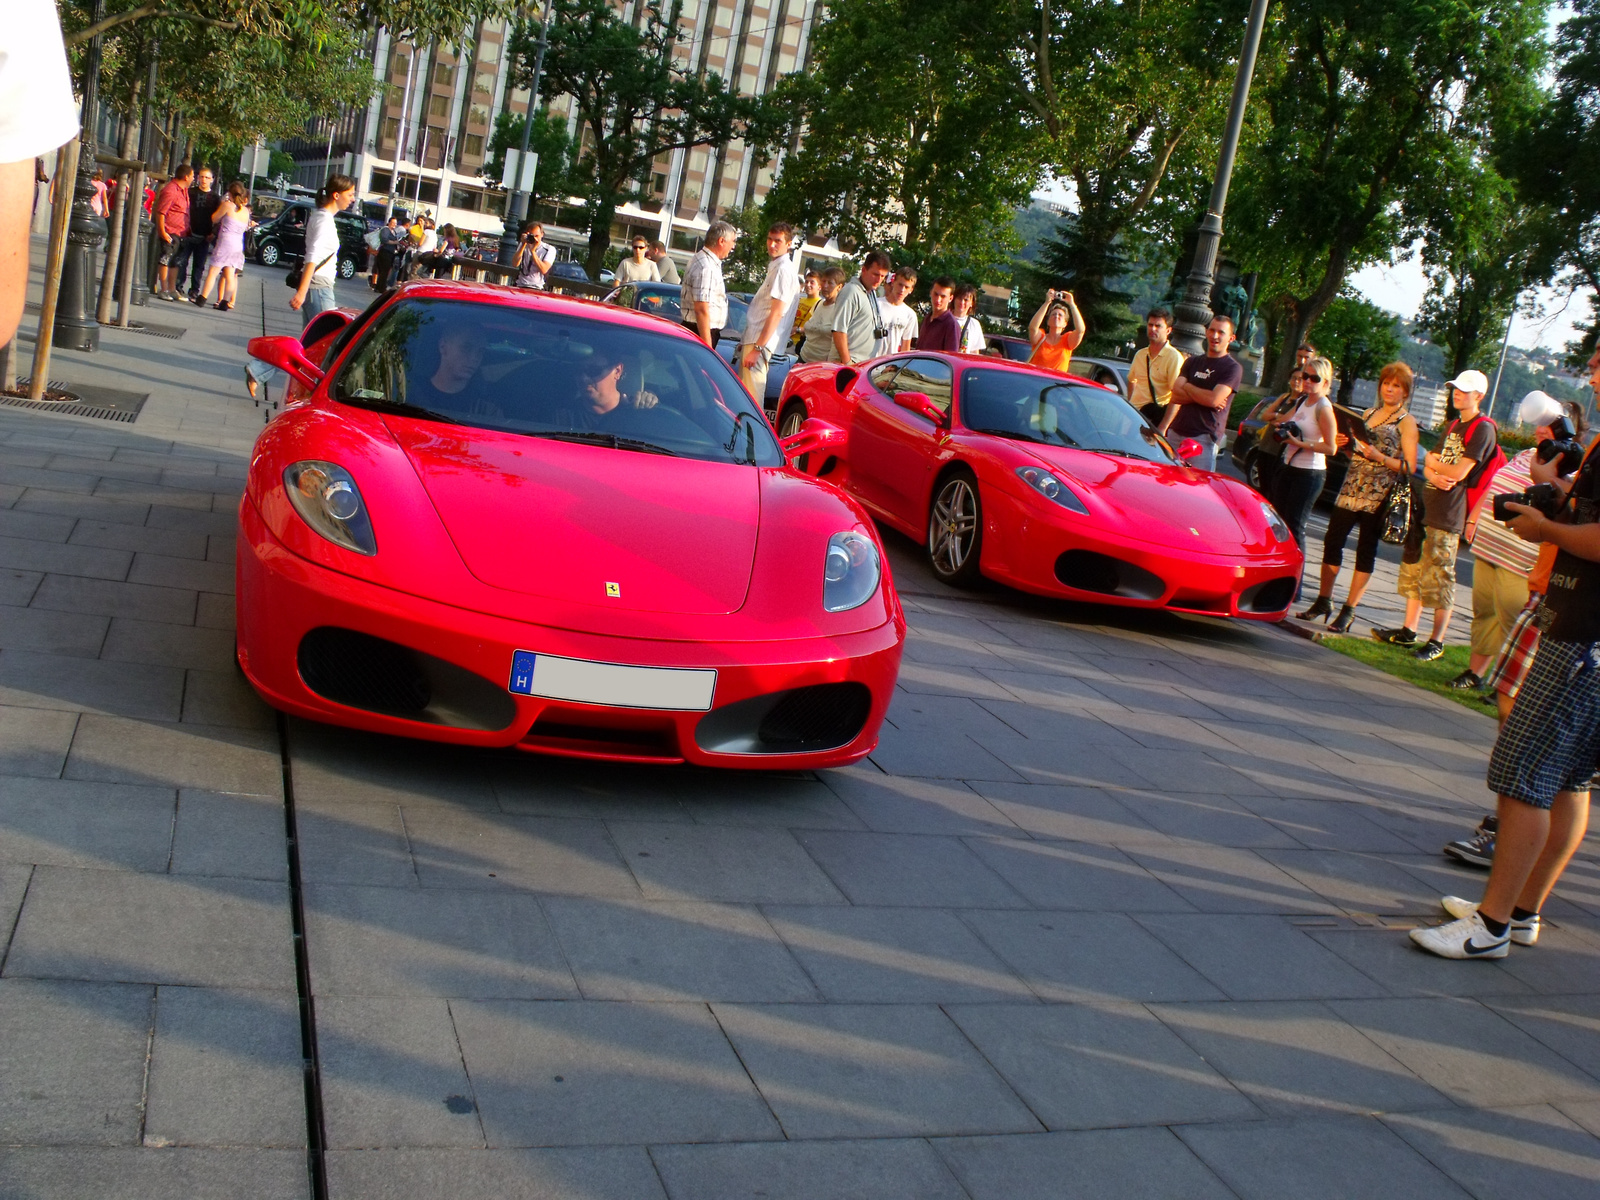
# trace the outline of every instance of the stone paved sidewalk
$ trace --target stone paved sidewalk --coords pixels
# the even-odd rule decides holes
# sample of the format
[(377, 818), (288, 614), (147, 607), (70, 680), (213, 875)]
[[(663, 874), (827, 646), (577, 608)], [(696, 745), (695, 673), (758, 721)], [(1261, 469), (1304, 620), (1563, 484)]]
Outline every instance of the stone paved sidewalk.
[[(153, 305), (148, 318), (186, 328), (180, 341), (108, 333), (101, 356), (62, 358), (55, 377), (151, 390), (144, 416), (129, 427), (0, 409), (0, 1181), (26, 1197), (289, 1197), (308, 1193), (300, 1039), (283, 832), (286, 786), (297, 814), (330, 1196), (339, 1197), (794, 1198), (1593, 1196), (1600, 1179), (1600, 868), (1592, 838), (1554, 902), (1542, 943), (1498, 963), (1440, 963), (1413, 950), (1402, 931), (1482, 881), (1437, 853), (1481, 815), (1492, 721), (1268, 627), (1052, 603), (993, 588), (959, 594), (934, 583), (904, 539), (888, 538), (911, 629), (899, 690), (877, 753), (850, 770), (766, 777), (612, 767), (390, 741), (272, 717), (231, 669), (232, 512), (259, 415), (236, 382), (246, 332), (259, 331), (263, 272), (254, 271), (235, 314)], [(293, 329), (276, 274), (267, 275), (271, 328)]]

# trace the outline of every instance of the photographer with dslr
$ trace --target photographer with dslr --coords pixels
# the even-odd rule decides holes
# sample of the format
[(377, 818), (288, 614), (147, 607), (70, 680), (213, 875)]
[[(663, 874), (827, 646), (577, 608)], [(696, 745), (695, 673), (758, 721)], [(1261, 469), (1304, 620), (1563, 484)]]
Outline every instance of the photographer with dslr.
[[(1507, 499), (1501, 506), (1514, 533), (1526, 541), (1555, 547), (1555, 557), (1538, 620), (1541, 636), (1536, 655), (1492, 752), (1486, 782), (1497, 795), (1498, 838), (1484, 896), (1477, 906), (1447, 896), (1443, 905), (1456, 920), (1435, 928), (1412, 930), (1411, 938), (1429, 952), (1452, 959), (1505, 958), (1511, 941), (1532, 946), (1539, 936), (1541, 908), (1587, 831), (1590, 783), (1600, 762), (1600, 465), (1591, 451), (1568, 481), (1556, 475), (1566, 454), (1557, 446), (1548, 461), (1535, 463), (1534, 479), (1558, 493), (1553, 516), (1534, 505)], [(1600, 392), (1600, 354), (1590, 358), (1590, 386)]]

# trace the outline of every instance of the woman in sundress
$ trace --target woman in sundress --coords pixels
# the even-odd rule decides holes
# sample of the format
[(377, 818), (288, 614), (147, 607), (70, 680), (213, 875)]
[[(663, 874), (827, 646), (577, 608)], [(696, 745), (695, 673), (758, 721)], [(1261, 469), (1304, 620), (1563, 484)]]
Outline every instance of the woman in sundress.
[(237, 274), (245, 265), (243, 241), (245, 232), (255, 224), (251, 218), (248, 190), (240, 181), (233, 181), (214, 215), (214, 240), (209, 256), (202, 291), (192, 300), (197, 306), (204, 306), (214, 282), (221, 276), (215, 309), (227, 312), (233, 306), (237, 288)]

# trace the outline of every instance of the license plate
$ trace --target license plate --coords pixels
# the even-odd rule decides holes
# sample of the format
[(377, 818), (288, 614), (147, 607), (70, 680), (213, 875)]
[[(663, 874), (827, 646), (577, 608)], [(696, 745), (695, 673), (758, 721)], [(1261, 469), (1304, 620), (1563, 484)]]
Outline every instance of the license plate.
[(596, 705), (663, 710), (709, 711), (712, 706), (717, 670), (646, 667), (573, 659), (517, 649), (513, 655), (509, 687), (512, 693)]

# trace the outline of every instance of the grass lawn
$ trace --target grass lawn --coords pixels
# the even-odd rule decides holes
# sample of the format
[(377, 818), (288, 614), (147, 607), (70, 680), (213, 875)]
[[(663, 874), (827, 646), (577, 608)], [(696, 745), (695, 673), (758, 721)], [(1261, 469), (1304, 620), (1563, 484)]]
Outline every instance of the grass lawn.
[(1470, 651), (1467, 646), (1446, 646), (1443, 656), (1430, 662), (1421, 662), (1414, 657), (1412, 648), (1394, 646), (1368, 638), (1344, 636), (1324, 636), (1321, 644), (1408, 682), (1446, 697), (1477, 712), (1491, 716), (1496, 714), (1495, 705), (1484, 701), (1477, 690), (1456, 690), (1447, 686), (1449, 680), (1468, 668)]

